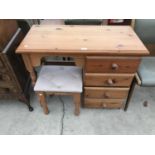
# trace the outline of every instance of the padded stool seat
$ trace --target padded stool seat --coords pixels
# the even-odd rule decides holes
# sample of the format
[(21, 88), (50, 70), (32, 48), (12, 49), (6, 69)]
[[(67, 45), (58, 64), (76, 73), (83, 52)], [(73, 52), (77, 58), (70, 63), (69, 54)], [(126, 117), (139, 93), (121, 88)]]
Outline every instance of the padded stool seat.
[(45, 114), (48, 114), (48, 110), (47, 103), (45, 98), (46, 94), (53, 94), (66, 95), (66, 93), (70, 95), (73, 95), (75, 106), (75, 114), (78, 115), (79, 115), (80, 111), (81, 98), (82, 88), (83, 90), (82, 79), (82, 70), (80, 67), (72, 66), (52, 66), (48, 65), (46, 66), (42, 66), (37, 80), (34, 89), (37, 93), (38, 92), (40, 103), (43, 108)]
[(77, 92), (81, 93), (82, 91), (82, 83), (81, 68), (73, 66), (42, 66), (42, 67), (35, 85), (34, 90), (36, 91), (43, 92), (41, 91), (50, 92), (73, 92), (71, 93)]
[(140, 66), (138, 70), (138, 73), (141, 79), (143, 87), (144, 86), (155, 86), (155, 57), (146, 57), (142, 59)]

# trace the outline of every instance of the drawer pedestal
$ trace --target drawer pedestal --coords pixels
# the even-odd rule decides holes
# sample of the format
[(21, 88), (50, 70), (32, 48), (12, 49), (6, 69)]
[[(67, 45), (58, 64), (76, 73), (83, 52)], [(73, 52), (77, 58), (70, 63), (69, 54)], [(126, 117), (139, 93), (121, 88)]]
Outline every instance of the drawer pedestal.
[(89, 56), (87, 57), (86, 57), (84, 73), (84, 107), (91, 108), (99, 108), (116, 109), (120, 109), (125, 107), (125, 104), (130, 88), (132, 82), (136, 71), (140, 62), (140, 58), (136, 57), (105, 57)]

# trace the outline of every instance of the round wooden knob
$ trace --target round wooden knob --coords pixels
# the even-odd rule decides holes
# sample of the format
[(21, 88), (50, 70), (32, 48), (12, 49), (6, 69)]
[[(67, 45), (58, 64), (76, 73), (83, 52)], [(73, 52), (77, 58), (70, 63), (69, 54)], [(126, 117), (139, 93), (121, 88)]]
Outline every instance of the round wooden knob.
[(11, 80), (10, 79), (9, 75), (3, 75), (3, 80), (7, 81)]
[(111, 79), (108, 79), (107, 82), (109, 85), (113, 85), (114, 83), (115, 82)]
[(105, 108), (107, 107), (107, 106), (104, 102), (102, 106)]
[(17, 91), (17, 89), (13, 88), (12, 87), (12, 92), (16, 93)]
[(117, 65), (119, 64), (114, 63), (113, 62), (112, 67), (113, 70), (117, 70), (119, 66)]
[(106, 92), (104, 95), (105, 98), (110, 98), (110, 94)]

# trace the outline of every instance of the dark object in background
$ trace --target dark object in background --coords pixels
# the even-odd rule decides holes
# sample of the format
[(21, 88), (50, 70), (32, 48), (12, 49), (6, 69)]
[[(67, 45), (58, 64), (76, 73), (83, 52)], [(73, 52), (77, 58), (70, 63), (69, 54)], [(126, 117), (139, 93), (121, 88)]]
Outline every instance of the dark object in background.
[(66, 25), (101, 25), (102, 23), (102, 19), (67, 19), (64, 21)]
[(148, 101), (144, 101), (143, 105), (144, 107), (148, 107)]
[(16, 31), (18, 27), (17, 23), (13, 20), (0, 20), (0, 52), (4, 49), (7, 44)]
[(28, 107), (31, 112), (33, 109), (30, 105), (29, 101), (30, 95), (30, 79), (29, 74), (26, 70), (24, 63), (21, 56), (16, 54), (15, 51), (17, 47), (20, 43), (24, 37), (24, 36), (17, 24), (16, 20), (0, 20), (0, 34), (2, 34), (0, 37), (0, 47), (2, 48), (0, 51), (0, 98), (7, 99), (17, 99), (27, 104)]
[(131, 25), (132, 20), (130, 19), (109, 19), (108, 21), (108, 25)]
[(22, 33), (25, 35), (24, 36), (26, 35), (30, 28), (29, 24), (24, 20), (17, 20), (18, 25), (21, 29)]

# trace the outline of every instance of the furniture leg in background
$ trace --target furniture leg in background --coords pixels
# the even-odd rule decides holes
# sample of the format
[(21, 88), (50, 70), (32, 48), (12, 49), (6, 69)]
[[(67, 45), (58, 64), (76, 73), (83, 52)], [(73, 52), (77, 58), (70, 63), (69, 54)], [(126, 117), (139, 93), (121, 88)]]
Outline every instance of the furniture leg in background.
[(27, 72), (23, 61), (21, 57), (21, 55), (17, 55), (15, 54), (15, 50), (22, 40), (24, 36), (21, 30), (18, 26), (16, 22), (16, 20), (0, 20), (0, 28), (1, 26), (0, 33), (1, 37), (0, 42), (0, 98), (5, 99), (16, 99), (26, 103), (26, 104), (31, 112), (33, 109), (30, 105), (30, 78), (28, 72)]
[(133, 90), (136, 84), (136, 82), (139, 86), (144, 87), (155, 87), (155, 66), (154, 68), (155, 64), (155, 57), (144, 57), (144, 59), (143, 57), (140, 65), (138, 69), (138, 72), (136, 73), (133, 81), (131, 87), (128, 97), (125, 108), (125, 112), (126, 111), (129, 105), (131, 97), (133, 93)]
[(135, 77), (134, 77), (132, 82), (130, 88), (126, 102), (124, 109), (124, 111), (127, 111), (131, 98), (133, 94), (134, 89), (136, 84), (136, 80)]

